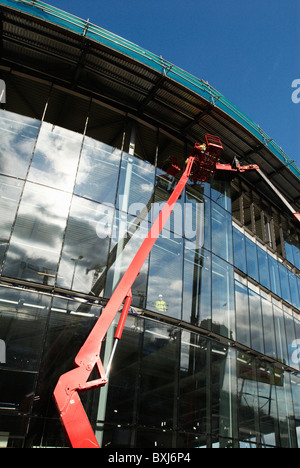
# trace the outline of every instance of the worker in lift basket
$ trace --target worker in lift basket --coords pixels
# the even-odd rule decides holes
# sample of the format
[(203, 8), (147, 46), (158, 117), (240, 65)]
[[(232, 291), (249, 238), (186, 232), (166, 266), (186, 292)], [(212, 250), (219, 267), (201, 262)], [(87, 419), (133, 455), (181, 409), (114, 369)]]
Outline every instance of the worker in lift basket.
[(163, 299), (163, 298), (162, 294), (159, 294), (159, 300), (157, 300), (155, 305), (157, 310), (160, 312), (166, 312), (167, 308), (166, 307), (166, 303)]
[[(207, 148), (207, 145), (204, 143), (198, 146), (198, 147), (201, 151), (201, 153), (205, 153)], [(188, 157), (185, 162), (187, 164), (189, 159)], [(208, 152), (207, 154), (209, 154)]]

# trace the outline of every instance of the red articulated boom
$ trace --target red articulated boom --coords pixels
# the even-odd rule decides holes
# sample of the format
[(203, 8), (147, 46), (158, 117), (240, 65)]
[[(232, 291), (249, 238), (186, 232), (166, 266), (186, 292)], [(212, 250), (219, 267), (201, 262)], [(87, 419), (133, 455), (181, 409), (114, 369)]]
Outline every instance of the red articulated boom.
[[(54, 400), (58, 410), (62, 424), (70, 444), (74, 448), (100, 448), (80, 399), (80, 392), (106, 385), (111, 362), (118, 342), (121, 337), (131, 302), (131, 288), (153, 246), (172, 212), (190, 177), (194, 182), (198, 180), (205, 181), (215, 172), (216, 164), (223, 150), (220, 138), (212, 136), (206, 136), (206, 144), (202, 145), (196, 143), (187, 161), (185, 170), (169, 199), (164, 206), (138, 251), (119, 283), (91, 332), (75, 358), (75, 368), (61, 376), (54, 390)], [(100, 350), (107, 332), (124, 301), (124, 304), (115, 336), (115, 344), (109, 362), (108, 369), (104, 370), (100, 357)], [(99, 378), (89, 382), (90, 376), (95, 367), (98, 372)]]
[[(64, 374), (60, 377), (54, 391), (54, 400), (58, 410), (62, 424), (71, 447), (76, 448), (100, 448), (80, 399), (80, 393), (90, 389), (107, 385), (111, 363), (118, 343), (121, 338), (132, 299), (131, 288), (151, 250), (173, 210), (189, 179), (195, 183), (198, 181), (205, 182), (218, 170), (241, 172), (260, 169), (256, 165), (231, 167), (231, 165), (219, 163), (223, 148), (220, 138), (214, 135), (206, 134), (204, 144), (195, 143), (187, 162), (184, 172), (169, 199), (165, 204), (125, 273), (119, 283), (91, 332), (75, 358), (75, 368)], [(121, 307), (124, 302), (119, 322), (114, 338), (115, 342), (109, 361), (107, 369), (104, 370), (100, 357), (100, 350), (108, 330)], [(98, 378), (92, 381), (88, 380), (94, 368), (98, 373)], [(174, 175), (180, 170), (176, 163), (173, 163), (170, 174)], [(293, 213), (299, 221), (300, 213)]]

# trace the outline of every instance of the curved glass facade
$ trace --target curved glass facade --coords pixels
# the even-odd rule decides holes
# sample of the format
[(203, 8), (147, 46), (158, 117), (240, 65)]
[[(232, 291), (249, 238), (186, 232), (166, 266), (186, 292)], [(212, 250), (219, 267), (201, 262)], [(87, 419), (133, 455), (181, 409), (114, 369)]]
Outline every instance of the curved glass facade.
[[(298, 447), (300, 418), (299, 394), (300, 384), (299, 349), (300, 324), (298, 312), (300, 287), (297, 265), (299, 251), (296, 243), (286, 238), (286, 259), (295, 267), (289, 268), (268, 248), (232, 221), (232, 199), (229, 182), (215, 178), (212, 182), (196, 186), (189, 184), (176, 205), (170, 220), (157, 241), (134, 284), (132, 308), (114, 362), (114, 368), (107, 386), (83, 396), (84, 404), (102, 447)], [(169, 196), (177, 181), (166, 172), (168, 157), (175, 153), (184, 158), (189, 148), (158, 130), (139, 127), (147, 152), (139, 154), (139, 142), (133, 138), (133, 126), (121, 126), (118, 135), (97, 140), (94, 113), (88, 113), (79, 133), (44, 120), (39, 120), (0, 110), (1, 141), (0, 146), (0, 251), (1, 265), (0, 308), (0, 340), (6, 344), (5, 356), (0, 363), (0, 445), (11, 447), (59, 447), (67, 445), (52, 401), (52, 392), (60, 375), (71, 368), (74, 358), (147, 233), (152, 222)], [(114, 331), (114, 325), (106, 337), (103, 361), (109, 357)]]

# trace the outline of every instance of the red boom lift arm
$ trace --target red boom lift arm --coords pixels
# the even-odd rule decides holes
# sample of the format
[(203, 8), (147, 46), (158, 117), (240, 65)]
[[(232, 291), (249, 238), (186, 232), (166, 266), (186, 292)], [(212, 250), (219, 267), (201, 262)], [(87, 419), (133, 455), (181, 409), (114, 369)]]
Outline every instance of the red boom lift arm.
[[(53, 397), (59, 413), (62, 424), (70, 444), (74, 448), (100, 448), (80, 399), (79, 393), (92, 388), (103, 386), (107, 383), (109, 368), (105, 372), (99, 356), (102, 343), (108, 330), (119, 310), (124, 300), (125, 301), (118, 326), (115, 335), (115, 345), (121, 337), (131, 302), (131, 288), (154, 244), (159, 236), (186, 184), (190, 176), (194, 162), (201, 163), (201, 155), (204, 154), (196, 144), (189, 158), (184, 172), (173, 192), (161, 211), (134, 258), (119, 283), (87, 339), (81, 348), (75, 359), (76, 368), (62, 375), (55, 388)], [(88, 381), (90, 375), (94, 368), (98, 370), (99, 378), (92, 381)], [(110, 368), (112, 355), (108, 364)], [(113, 346), (113, 354), (117, 346)]]
[[(238, 165), (234, 168), (227, 164), (220, 164), (219, 160), (223, 150), (222, 144), (219, 137), (210, 134), (205, 135), (206, 143), (201, 144), (196, 143), (188, 159), (185, 170), (173, 192), (156, 219), (148, 234), (119, 283), (88, 337), (75, 358), (75, 368), (64, 374), (59, 379), (54, 391), (54, 400), (58, 410), (62, 424), (70, 444), (74, 448), (100, 448), (80, 399), (80, 393), (87, 390), (105, 385), (108, 381), (108, 375), (117, 344), (121, 337), (132, 299), (131, 288), (151, 250), (173, 210), (176, 203), (183, 191), (189, 178), (195, 183), (199, 181), (205, 182), (218, 170), (241, 172), (257, 170), (268, 183), (272, 186), (282, 199), (286, 201), (268, 179), (264, 176), (257, 165), (242, 166)], [(104, 370), (100, 357), (101, 346), (108, 330), (121, 307), (124, 303), (117, 329), (114, 337), (115, 341), (106, 371)], [(92, 381), (88, 380), (94, 368), (98, 371), (99, 377)], [(174, 175), (181, 170), (174, 162), (171, 169), (170, 174)], [(294, 217), (300, 221), (300, 213), (293, 213)]]

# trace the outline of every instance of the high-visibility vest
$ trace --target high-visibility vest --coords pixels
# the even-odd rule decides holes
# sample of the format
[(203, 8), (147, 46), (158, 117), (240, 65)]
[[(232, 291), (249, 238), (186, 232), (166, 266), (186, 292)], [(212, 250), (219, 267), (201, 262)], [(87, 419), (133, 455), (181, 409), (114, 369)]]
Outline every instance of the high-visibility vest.
[(166, 305), (165, 301), (161, 300), (157, 300), (159, 301), (156, 301), (156, 308), (157, 310), (162, 312), (166, 311)]

